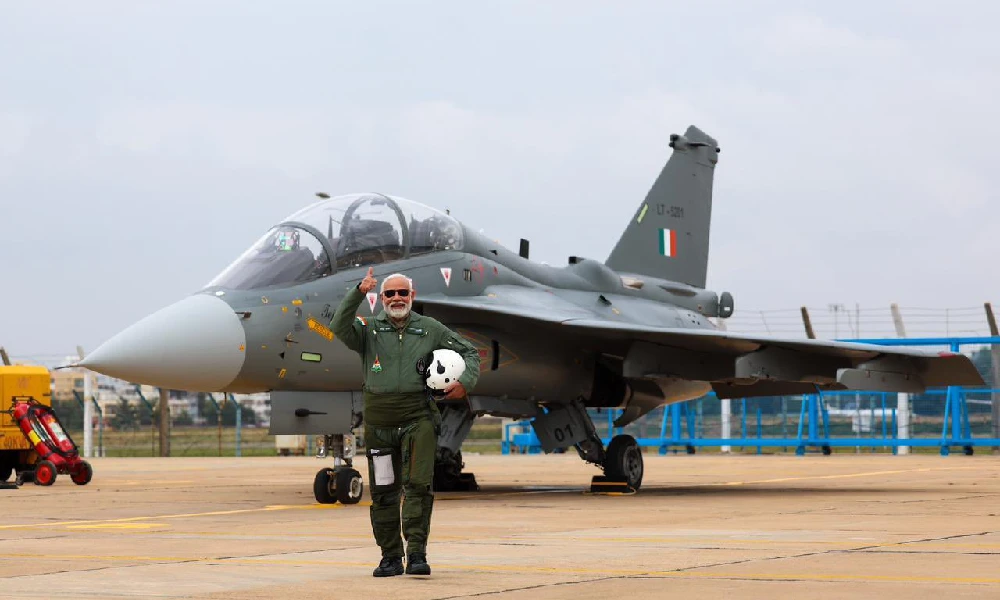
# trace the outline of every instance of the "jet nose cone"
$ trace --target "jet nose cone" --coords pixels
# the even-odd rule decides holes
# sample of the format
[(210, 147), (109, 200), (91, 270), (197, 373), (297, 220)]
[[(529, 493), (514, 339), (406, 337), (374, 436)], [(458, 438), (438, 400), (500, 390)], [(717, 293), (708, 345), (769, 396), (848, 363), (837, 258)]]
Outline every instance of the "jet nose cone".
[(219, 298), (208, 295), (193, 295), (150, 315), (121, 332), (99, 347), (78, 364), (89, 369), (127, 381), (166, 388), (196, 391), (221, 391), (236, 379), (244, 363), (246, 336), (240, 320), (231, 306)]

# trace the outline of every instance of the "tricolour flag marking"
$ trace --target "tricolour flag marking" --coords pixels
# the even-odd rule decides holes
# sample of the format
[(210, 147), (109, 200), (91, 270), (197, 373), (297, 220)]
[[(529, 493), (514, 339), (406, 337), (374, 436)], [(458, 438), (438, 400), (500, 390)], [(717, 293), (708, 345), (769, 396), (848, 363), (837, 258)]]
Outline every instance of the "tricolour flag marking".
[(675, 257), (677, 254), (677, 248), (676, 231), (669, 229), (660, 229), (659, 242), (659, 251), (661, 255), (668, 257)]

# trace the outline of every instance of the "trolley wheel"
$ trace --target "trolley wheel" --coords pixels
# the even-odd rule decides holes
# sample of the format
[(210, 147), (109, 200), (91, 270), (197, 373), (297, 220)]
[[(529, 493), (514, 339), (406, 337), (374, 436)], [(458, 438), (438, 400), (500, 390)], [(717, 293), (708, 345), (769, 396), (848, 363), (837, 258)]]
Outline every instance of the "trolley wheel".
[(51, 462), (47, 460), (43, 460), (36, 464), (34, 471), (34, 480), (35, 484), (43, 486), (51, 486), (55, 481), (57, 474), (56, 466)]
[(323, 468), (315, 475), (313, 488), (315, 498), (318, 503), (325, 504), (333, 504), (337, 502), (335, 473), (333, 469), (329, 468)]
[(363, 480), (359, 472), (352, 468), (342, 468), (335, 471), (336, 500), (345, 505), (352, 504), (357, 504), (361, 499), (364, 488)]
[(78, 485), (86, 485), (91, 481), (93, 474), (93, 469), (89, 462), (82, 460), (77, 469), (71, 473), (72, 482)]
[(821, 449), (823, 455), (827, 456), (832, 454), (832, 450), (831, 446), (827, 445), (823, 445)]

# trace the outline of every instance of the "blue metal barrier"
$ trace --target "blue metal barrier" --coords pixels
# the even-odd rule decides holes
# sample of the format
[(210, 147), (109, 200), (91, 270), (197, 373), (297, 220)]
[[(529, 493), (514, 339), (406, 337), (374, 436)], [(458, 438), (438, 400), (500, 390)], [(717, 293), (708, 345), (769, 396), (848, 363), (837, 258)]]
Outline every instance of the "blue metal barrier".
[[(796, 437), (763, 437), (763, 414), (759, 407), (756, 411), (756, 431), (752, 437), (747, 435), (746, 414), (744, 410), (740, 436), (729, 438), (704, 438), (697, 436), (693, 424), (693, 413), (684, 402), (664, 407), (660, 436), (635, 438), (640, 447), (655, 447), (661, 455), (669, 453), (672, 448), (684, 448), (687, 453), (694, 453), (694, 448), (727, 446), (756, 449), (759, 455), (765, 447), (794, 447), (797, 455), (804, 455), (808, 448), (818, 448), (828, 455), (836, 447), (886, 448), (896, 452), (897, 447), (939, 447), (941, 455), (948, 455), (952, 447), (959, 447), (968, 455), (974, 447), (1000, 446), (1000, 438), (977, 438), (972, 435), (966, 401), (967, 390), (956, 388), (950, 391), (932, 390), (927, 393), (945, 395), (948, 399), (945, 407), (946, 415), (940, 437), (914, 437), (898, 439), (897, 408), (886, 408), (884, 396), (879, 416), (881, 437), (834, 438), (829, 435), (829, 413), (823, 397), (836, 394), (803, 395)], [(536, 454), (542, 451), (538, 438), (531, 426), (530, 419), (505, 424), (501, 449), (503, 454), (520, 453)], [(603, 415), (590, 411), (596, 423), (604, 417), (610, 422), (622, 413), (621, 409), (602, 409)], [(622, 429), (611, 426), (602, 438), (605, 444)], [(976, 390), (976, 393), (986, 393), (1000, 390)], [(682, 430), (682, 422), (687, 426), (686, 436)]]

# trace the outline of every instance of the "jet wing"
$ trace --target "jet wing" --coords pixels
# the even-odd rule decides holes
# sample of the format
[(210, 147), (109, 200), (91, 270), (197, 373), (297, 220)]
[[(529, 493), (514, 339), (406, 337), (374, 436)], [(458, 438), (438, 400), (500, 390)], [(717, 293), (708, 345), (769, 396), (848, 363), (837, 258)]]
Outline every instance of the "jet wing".
[(819, 340), (791, 339), (746, 335), (709, 329), (662, 327), (628, 320), (627, 314), (608, 317), (568, 301), (545, 289), (514, 286), (490, 286), (484, 295), (469, 297), (433, 295), (418, 298), (434, 315), (462, 322), (478, 322), (491, 315), (502, 316), (507, 330), (516, 332), (519, 324), (536, 327), (541, 324), (557, 327), (564, 332), (588, 338), (622, 359), (624, 376), (654, 379), (674, 378), (709, 381), (720, 397), (740, 397), (808, 393), (820, 389), (847, 389), (919, 393), (927, 387), (953, 385), (979, 386), (985, 383), (970, 360), (964, 355), (934, 350)]

